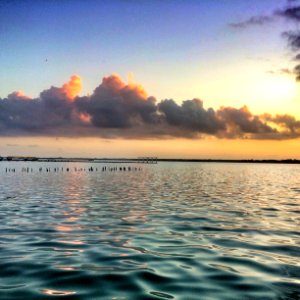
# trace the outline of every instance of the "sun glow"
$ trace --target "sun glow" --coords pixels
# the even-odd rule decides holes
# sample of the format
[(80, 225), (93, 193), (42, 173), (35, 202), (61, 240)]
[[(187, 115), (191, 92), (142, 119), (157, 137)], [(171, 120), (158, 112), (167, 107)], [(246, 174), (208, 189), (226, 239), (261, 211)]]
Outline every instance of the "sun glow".
[(277, 104), (282, 104), (282, 102), (286, 100), (290, 100), (291, 98), (295, 97), (297, 88), (297, 84), (294, 78), (283, 76), (274, 76), (274, 77), (266, 79), (259, 84), (257, 85), (257, 89), (260, 95), (261, 95), (261, 99), (270, 98), (274, 101), (274, 104), (279, 105)]

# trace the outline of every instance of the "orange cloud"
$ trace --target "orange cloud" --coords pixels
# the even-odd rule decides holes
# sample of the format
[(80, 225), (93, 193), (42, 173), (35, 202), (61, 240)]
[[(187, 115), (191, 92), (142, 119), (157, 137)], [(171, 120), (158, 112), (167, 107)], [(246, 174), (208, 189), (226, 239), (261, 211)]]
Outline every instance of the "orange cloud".
[(82, 88), (82, 84), (81, 79), (78, 75), (73, 75), (70, 79), (68, 83), (64, 84), (62, 87), (63, 91), (66, 95), (69, 100), (72, 101), (73, 101), (75, 97), (79, 94)]
[(16, 91), (14, 92), (9, 95), (8, 96), (9, 99), (13, 99), (28, 100), (32, 100), (32, 98), (26, 95), (25, 95), (23, 91)]
[(24, 99), (25, 101), (25, 99), (29, 100), (32, 99), (32, 98), (26, 95), (25, 95), (23, 91), (18, 91), (14, 93), (16, 94), (15, 95), (19, 97)]
[(281, 115), (273, 116), (266, 113), (261, 116), (252, 114), (248, 107), (244, 106), (240, 108), (228, 107), (222, 107), (217, 110), (210, 108), (206, 109), (202, 101), (198, 99), (186, 100), (179, 104), (170, 99), (157, 102), (154, 97), (147, 97), (147, 93), (142, 85), (133, 82), (133, 77), (129, 78), (129, 83), (124, 82), (118, 75), (114, 74), (103, 78), (102, 82), (94, 91), (92, 95), (80, 97), (77, 96), (81, 88), (81, 80), (79, 76), (73, 75), (68, 82), (61, 87), (52, 87), (40, 93), (39, 97), (30, 101), (23, 101), (30, 98), (19, 92), (15, 92), (0, 100), (0, 135), (33, 134), (57, 135), (66, 136), (70, 135), (79, 136), (99, 135), (106, 138), (119, 136), (126, 137), (179, 137), (200, 138), (205, 135), (210, 135), (220, 138), (273, 139), (288, 139), (300, 137), (300, 121), (290, 115)]
[(122, 80), (119, 75), (115, 74), (113, 74), (107, 77), (104, 77), (102, 80), (102, 86), (105, 88), (113, 90), (120, 90), (126, 86), (126, 85)]
[(80, 113), (79, 115), (79, 119), (84, 123), (85, 123), (89, 124), (91, 121), (91, 116), (89, 114), (85, 113)]
[(145, 100), (146, 100), (148, 96), (147, 97), (147, 93), (143, 86), (140, 84), (133, 83), (129, 83), (125, 88), (125, 90), (133, 92), (141, 98)]
[(137, 96), (141, 99), (146, 100), (147, 98), (148, 97), (144, 87), (140, 84), (134, 83), (134, 78), (132, 73), (128, 73), (128, 84), (126, 84), (118, 74), (114, 74), (103, 78), (101, 86), (105, 88), (115, 92), (116, 93), (120, 93), (118, 92), (122, 91), (126, 93), (131, 93), (135, 95), (135, 97)]
[(143, 99), (146, 100), (148, 96), (146, 91), (144, 87), (140, 84), (135, 83), (134, 80), (134, 75), (131, 71), (129, 74), (128, 72), (128, 84), (125, 88), (125, 90), (133, 92), (138, 96)]

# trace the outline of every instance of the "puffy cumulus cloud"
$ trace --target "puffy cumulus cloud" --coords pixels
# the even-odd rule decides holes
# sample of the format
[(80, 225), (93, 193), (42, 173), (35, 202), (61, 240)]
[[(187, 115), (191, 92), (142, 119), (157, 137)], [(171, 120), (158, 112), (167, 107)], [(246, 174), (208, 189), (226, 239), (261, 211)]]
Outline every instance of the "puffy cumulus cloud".
[(73, 75), (70, 79), (68, 83), (64, 84), (62, 87), (63, 92), (66, 94), (68, 100), (69, 99), (71, 101), (79, 94), (82, 88), (81, 78), (79, 76), (75, 75)]
[(16, 91), (12, 93), (7, 96), (8, 99), (11, 100), (17, 99), (22, 100), (31, 100), (32, 98), (28, 96), (27, 96), (21, 91)]
[(228, 107), (222, 107), (217, 110), (204, 107), (203, 101), (197, 99), (187, 100), (179, 104), (171, 99), (163, 100), (159, 102), (152, 96), (148, 96), (143, 86), (132, 82), (126, 83), (117, 75), (112, 75), (104, 78), (91, 95), (81, 97), (77, 96), (81, 86), (81, 79), (77, 76), (72, 76), (69, 82), (59, 87), (52, 87), (40, 93), (38, 98), (32, 99), (19, 92), (14, 92), (4, 99), (0, 99), (0, 135), (14, 136), (21, 135), (62, 136), (96, 136), (108, 138), (118, 137), (129, 138), (166, 138), (175, 137), (200, 138), (206, 135), (213, 135), (219, 138), (283, 139), (300, 137), (300, 121), (289, 115), (272, 116), (267, 113), (261, 116), (253, 115), (247, 107), (238, 108)]
[(61, 87), (56, 87), (52, 86), (47, 90), (43, 91), (40, 95), (41, 98), (48, 99), (55, 99), (72, 102), (77, 95), (78, 95), (81, 90), (82, 86), (80, 77), (76, 75), (73, 75), (67, 83), (63, 84), (63, 86)]
[(23, 97), (18, 97), (16, 93), (12, 93), (14, 94), (9, 95), (6, 99), (0, 100), (0, 133), (3, 135), (10, 135), (20, 131), (28, 132), (29, 134), (34, 131), (41, 126), (42, 122), (41, 115), (41, 106), (37, 101), (33, 100), (27, 100), (27, 98), (25, 102)]
[(264, 121), (258, 116), (254, 115), (249, 111), (248, 107), (245, 106), (239, 109), (228, 107), (224, 107), (220, 108), (217, 112), (219, 118), (223, 120), (227, 125), (227, 131), (225, 132), (225, 136), (230, 137), (234, 137), (238, 136), (242, 137), (246, 136), (247, 137), (253, 137), (255, 138), (261, 136), (267, 137), (268, 136), (273, 138), (274, 134), (278, 134), (277, 129), (271, 127)]
[(143, 87), (133, 83), (126, 85), (118, 75), (112, 75), (108, 77), (104, 77), (101, 84), (95, 89), (93, 94), (89, 97), (84, 97), (76, 99), (76, 105), (79, 111), (87, 116), (89, 115), (91, 122), (95, 127), (104, 128), (128, 128), (140, 125), (157, 123), (157, 112), (156, 99), (153, 97), (148, 97)]
[(206, 110), (203, 106), (203, 102), (198, 99), (189, 100), (183, 101), (182, 105), (179, 105), (172, 100), (164, 100), (158, 105), (160, 113), (163, 113), (166, 122), (171, 125), (181, 127), (185, 129), (191, 130), (193, 132), (206, 133), (211, 134), (215, 134), (220, 131), (225, 129), (225, 123), (217, 117), (215, 111), (211, 108)]
[(298, 120), (293, 116), (285, 114), (281, 115), (272, 116), (268, 114), (266, 114), (262, 116), (262, 117), (269, 122), (279, 125), (281, 127), (286, 129), (286, 131), (292, 135), (298, 136), (300, 133), (300, 121)]
[(80, 78), (77, 76), (72, 76), (69, 82), (59, 88), (53, 86), (48, 89), (41, 92), (39, 97), (35, 99), (26, 96), (21, 92), (15, 92), (9, 95), (4, 99), (0, 99), (0, 135), (37, 134), (48, 134), (52, 132), (56, 133), (57, 130), (62, 130), (70, 125), (77, 119), (77, 115), (74, 111), (74, 106), (72, 103), (75, 92), (77, 93), (81, 87)]

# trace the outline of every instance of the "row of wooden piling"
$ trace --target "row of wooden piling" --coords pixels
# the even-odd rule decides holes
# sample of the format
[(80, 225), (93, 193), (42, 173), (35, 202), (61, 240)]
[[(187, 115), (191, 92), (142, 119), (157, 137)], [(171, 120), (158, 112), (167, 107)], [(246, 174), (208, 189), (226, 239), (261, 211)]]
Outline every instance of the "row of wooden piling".
[[(66, 167), (56, 167), (52, 168), (48, 167), (42, 167), (38, 168), (38, 172), (42, 173), (43, 172), (49, 173), (52, 172), (56, 173), (61, 172), (73, 172), (71, 171), (78, 172), (114, 172), (118, 171), (122, 172), (129, 171), (140, 171), (143, 169), (140, 167), (122, 166), (117, 166), (111, 167), (103, 166), (102, 168), (94, 167), (90, 166), (92, 167), (86, 168), (80, 168), (76, 167), (72, 168)], [(24, 173), (30, 173), (35, 172), (33, 168), (26, 167), (22, 167), (21, 172)], [(5, 171), (7, 173), (15, 173), (17, 169), (13, 168), (6, 168)]]

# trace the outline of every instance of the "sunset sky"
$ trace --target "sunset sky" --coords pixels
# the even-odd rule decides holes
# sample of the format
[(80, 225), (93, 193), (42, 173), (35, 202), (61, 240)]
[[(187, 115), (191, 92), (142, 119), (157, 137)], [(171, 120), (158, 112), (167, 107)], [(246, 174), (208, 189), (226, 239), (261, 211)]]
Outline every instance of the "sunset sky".
[(125, 157), (148, 156), (190, 158), (300, 158), (300, 32), (300, 1), (294, 0), (241, 0), (135, 1), (25, 0), (7, 0), (0, 3), (0, 155), (103, 157)]

